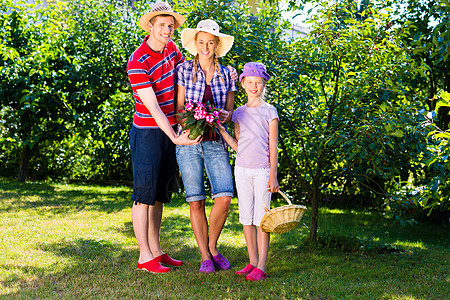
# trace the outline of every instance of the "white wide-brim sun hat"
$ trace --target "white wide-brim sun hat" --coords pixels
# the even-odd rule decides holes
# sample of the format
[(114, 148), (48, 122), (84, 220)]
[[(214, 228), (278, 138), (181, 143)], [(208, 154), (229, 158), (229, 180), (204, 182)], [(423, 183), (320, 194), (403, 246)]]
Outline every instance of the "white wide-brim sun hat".
[(197, 55), (197, 48), (195, 44), (195, 35), (200, 31), (209, 33), (219, 38), (219, 43), (215, 49), (215, 53), (217, 57), (221, 57), (226, 55), (228, 51), (232, 48), (234, 37), (226, 34), (220, 33), (219, 26), (215, 21), (208, 19), (198, 22), (196, 29), (187, 28), (182, 30), (181, 36), (182, 46), (191, 54), (195, 56)]
[(145, 14), (140, 18), (139, 23), (140, 27), (146, 32), (150, 32), (149, 25), (150, 20), (154, 17), (160, 15), (169, 15), (173, 16), (175, 20), (174, 29), (176, 29), (180, 27), (184, 22), (185, 21), (185, 17), (173, 11), (171, 6), (168, 3), (164, 2), (159, 2), (154, 4), (150, 12)]

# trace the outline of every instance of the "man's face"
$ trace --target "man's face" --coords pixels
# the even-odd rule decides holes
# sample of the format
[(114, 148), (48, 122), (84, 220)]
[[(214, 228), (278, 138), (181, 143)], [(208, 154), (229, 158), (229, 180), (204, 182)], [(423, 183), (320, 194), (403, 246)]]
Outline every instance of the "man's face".
[(169, 42), (170, 42), (174, 32), (174, 24), (175, 26), (174, 18), (171, 16), (157, 16), (154, 20), (153, 25), (150, 21), (149, 26), (151, 33), (152, 39), (160, 43), (165, 44)]

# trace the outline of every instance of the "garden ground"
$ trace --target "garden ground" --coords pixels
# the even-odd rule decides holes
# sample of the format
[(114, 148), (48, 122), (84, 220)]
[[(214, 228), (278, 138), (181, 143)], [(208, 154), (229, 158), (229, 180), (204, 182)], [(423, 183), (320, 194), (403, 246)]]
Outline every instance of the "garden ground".
[(350, 236), (372, 241), (377, 245), (387, 244), (401, 251), (357, 251), (352, 253), (331, 247), (327, 249), (313, 249), (303, 242), (309, 231), (309, 212), (305, 214), (299, 227), (285, 234), (272, 235), (267, 280), (263, 282), (246, 282), (244, 278), (236, 276), (234, 272), (247, 264), (247, 254), (241, 226), (238, 222), (237, 200), (233, 199), (229, 216), (219, 243), (219, 250), (231, 261), (232, 269), (208, 274), (198, 274), (200, 258), (189, 222), (189, 208), (181, 196), (174, 197), (173, 202), (165, 207), (162, 231), (162, 244), (165, 251), (174, 257), (185, 261), (185, 265), (174, 269), (168, 274), (152, 274), (136, 270), (138, 251), (131, 224), (131, 188), (118, 186), (114, 187), (48, 183), (19, 183), (0, 178), (0, 297), (8, 299), (47, 298), (81, 299), (258, 299), (262, 298), (277, 299), (450, 299), (450, 227), (441, 225), (421, 224), (401, 228), (380, 213), (346, 209), (320, 208), (319, 233), (329, 232), (331, 236)]

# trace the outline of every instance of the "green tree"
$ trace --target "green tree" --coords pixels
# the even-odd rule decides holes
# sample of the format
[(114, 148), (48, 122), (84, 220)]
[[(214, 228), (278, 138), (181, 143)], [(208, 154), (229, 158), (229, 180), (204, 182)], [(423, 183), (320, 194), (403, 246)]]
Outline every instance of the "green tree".
[(339, 192), (343, 194), (348, 187), (354, 195), (362, 191), (361, 187), (377, 177), (383, 178), (379, 191), (369, 189), (388, 199), (388, 191), (385, 187), (386, 181), (396, 176), (407, 175), (409, 171), (417, 172), (418, 167), (413, 154), (419, 151), (420, 134), (418, 126), (422, 117), (418, 112), (420, 101), (405, 97), (409, 92), (408, 81), (403, 80), (412, 76), (415, 67), (404, 48), (399, 37), (405, 34), (402, 30), (386, 29), (387, 18), (373, 9), (367, 9), (361, 13), (363, 20), (355, 20), (356, 7), (352, 1), (344, 2), (324, 1), (311, 22), (313, 30), (309, 36), (293, 44), (291, 54), (281, 67), (286, 75), (278, 76), (276, 84), (283, 87), (277, 91), (277, 98), (284, 99), (281, 125), (284, 137), (280, 140), (285, 155), (289, 157), (289, 167), (295, 175), (292, 180), (300, 181), (312, 204), (312, 216), (310, 238), (316, 238), (318, 219), (318, 208), (324, 194)]
[(450, 13), (450, 2), (447, 0), (391, 0), (384, 4), (393, 7), (394, 11), (392, 22), (404, 27), (409, 26), (409, 33), (404, 36), (404, 42), (414, 48), (414, 59), (420, 63), (425, 63), (427, 67), (424, 73), (413, 82), (417, 87), (426, 91), (428, 98), (429, 110), (434, 110), (435, 102), (431, 101), (440, 89), (450, 91), (450, 61), (449, 57), (450, 51), (450, 21), (448, 17)]
[[(0, 7), (4, 13), (0, 15), (0, 23), (4, 29), (0, 35), (4, 42), (0, 49), (3, 61), (0, 67), (0, 98), (2, 109), (3, 128), (1, 138), (2, 148), (10, 154), (8, 162), (14, 164), (19, 160), (18, 177), (19, 181), (25, 181), (29, 162), (33, 155), (40, 158), (55, 151), (53, 143), (60, 143), (74, 134), (84, 140), (105, 138), (105, 132), (98, 131), (99, 128), (118, 127), (123, 131), (123, 120), (115, 120), (116, 124), (98, 124), (100, 114), (104, 112), (111, 100), (111, 96), (122, 90), (128, 92), (127, 79), (125, 70), (128, 57), (139, 42), (141, 33), (134, 24), (136, 17), (125, 1), (121, 3), (104, 1), (51, 2), (48, 7), (40, 7), (20, 2), (16, 4), (11, 0), (2, 0)], [(94, 155), (105, 162), (111, 155)], [(17, 159), (15, 153), (19, 148), (22, 154)], [(40, 147), (46, 147), (44, 151), (39, 151)], [(128, 113), (125, 119), (130, 120)], [(82, 152), (75, 156), (83, 156)], [(121, 165), (116, 161), (115, 166)]]
[[(23, 4), (13, 5), (12, 1), (1, 1), (1, 11), (13, 10), (9, 13), (0, 14), (0, 25), (6, 30), (2, 31), (2, 50), (3, 61), (1, 67), (0, 95), (5, 129), (3, 130), (2, 143), (7, 143), (21, 149), (20, 164), (18, 176), (19, 180), (24, 181), (29, 160), (34, 152), (38, 151), (39, 142), (43, 140), (61, 140), (67, 130), (66, 124), (73, 118), (70, 107), (66, 104), (68, 95), (61, 86), (62, 82), (58, 80), (61, 76), (60, 69), (55, 66), (59, 63), (66, 64), (66, 57), (58, 42), (65, 39), (64, 30), (59, 26), (62, 22), (62, 6), (56, 6), (54, 11), (46, 11), (42, 9), (34, 10), (34, 6)], [(55, 23), (38, 21), (53, 18)]]

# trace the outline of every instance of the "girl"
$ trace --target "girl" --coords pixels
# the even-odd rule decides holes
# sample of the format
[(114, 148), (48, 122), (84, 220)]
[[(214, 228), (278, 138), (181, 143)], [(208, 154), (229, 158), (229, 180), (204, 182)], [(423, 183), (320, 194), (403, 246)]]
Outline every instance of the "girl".
[[(233, 191), (232, 175), (229, 157), (226, 145), (214, 131), (204, 133), (201, 143), (194, 145), (176, 147), (176, 154), (186, 193), (186, 200), (189, 204), (191, 224), (201, 254), (202, 260), (199, 272), (206, 273), (214, 272), (216, 268), (222, 270), (230, 268), (230, 262), (217, 250), (217, 242), (227, 217)], [(230, 121), (234, 103), (234, 93), (237, 89), (229, 70), (219, 64), (217, 58), (223, 56), (231, 49), (234, 37), (220, 33), (218, 24), (212, 20), (201, 20), (195, 29), (186, 28), (182, 31), (181, 38), (183, 47), (196, 57), (177, 67), (177, 98), (176, 111), (182, 110), (186, 102), (208, 102), (221, 109), (220, 114), (222, 122)], [(205, 204), (206, 194), (204, 184), (204, 176), (205, 168), (211, 185), (212, 196), (214, 203), (209, 216), (209, 226), (205, 212)], [(183, 120), (178, 120), (182, 124)]]
[(244, 234), (248, 251), (250, 263), (243, 269), (235, 273), (239, 275), (246, 275), (246, 280), (259, 281), (266, 279), (267, 260), (270, 238), (270, 234), (262, 231), (260, 225), (261, 220), (265, 212), (262, 200), (266, 194), (264, 201), (267, 207), (270, 207), (270, 196), (265, 193), (267, 189), (272, 193), (278, 191), (279, 186), (277, 178), (278, 151), (277, 147), (278, 135), (278, 116), (275, 108), (264, 101), (265, 87), (270, 77), (262, 63), (250, 62), (245, 65), (243, 72), (239, 78), (248, 98), (247, 103), (236, 109), (232, 116), (235, 128), (235, 139), (228, 134), (223, 126), (220, 126), (220, 132), (226, 141), (237, 153), (235, 164), (235, 176), (239, 207), (239, 219), (243, 226)]

